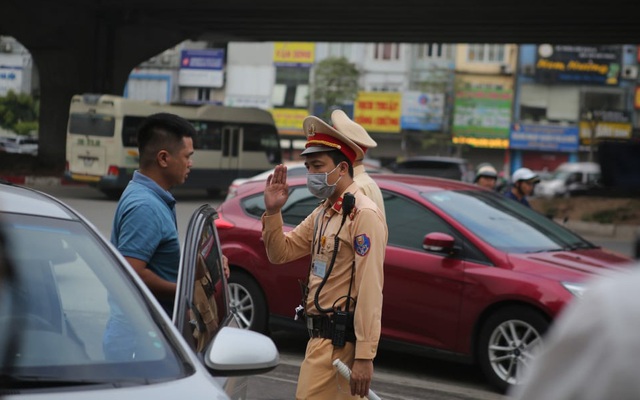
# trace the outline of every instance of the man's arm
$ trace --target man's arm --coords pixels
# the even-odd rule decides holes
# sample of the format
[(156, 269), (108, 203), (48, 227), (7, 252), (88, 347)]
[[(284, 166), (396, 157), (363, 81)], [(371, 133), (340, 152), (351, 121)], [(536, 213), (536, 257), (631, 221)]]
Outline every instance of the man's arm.
[(126, 259), (146, 285), (156, 297), (156, 298), (170, 300), (174, 299), (177, 287), (176, 283), (170, 282), (162, 278), (149, 269), (146, 262), (142, 260), (125, 256), (124, 258)]

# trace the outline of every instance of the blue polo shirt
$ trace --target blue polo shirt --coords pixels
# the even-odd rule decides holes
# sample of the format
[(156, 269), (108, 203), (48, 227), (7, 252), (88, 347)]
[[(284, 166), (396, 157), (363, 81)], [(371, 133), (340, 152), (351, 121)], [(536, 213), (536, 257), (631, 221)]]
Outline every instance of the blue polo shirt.
[[(117, 207), (112, 228), (111, 241), (123, 256), (135, 258), (146, 262), (149, 269), (165, 280), (172, 282), (177, 281), (180, 258), (180, 248), (175, 209), (175, 199), (170, 193), (159, 186), (156, 182), (135, 170), (132, 179), (123, 193)], [(172, 316), (173, 301), (169, 302), (159, 300), (167, 312)]]
[(518, 199), (518, 197), (514, 195), (512, 191), (509, 188), (504, 194), (505, 197), (512, 199), (528, 207), (531, 207), (526, 197), (521, 198), (523, 199)]
[[(177, 281), (180, 258), (180, 249), (175, 211), (175, 199), (170, 193), (163, 189), (152, 180), (136, 170), (132, 179), (123, 193), (117, 207), (112, 228), (111, 241), (122, 255), (145, 261), (149, 269), (164, 279), (173, 282)], [(107, 360), (129, 360), (135, 357), (139, 339), (119, 304), (109, 296), (108, 300), (112, 314), (107, 322), (103, 336), (103, 350)], [(157, 299), (171, 318), (173, 311), (173, 301), (165, 301)]]

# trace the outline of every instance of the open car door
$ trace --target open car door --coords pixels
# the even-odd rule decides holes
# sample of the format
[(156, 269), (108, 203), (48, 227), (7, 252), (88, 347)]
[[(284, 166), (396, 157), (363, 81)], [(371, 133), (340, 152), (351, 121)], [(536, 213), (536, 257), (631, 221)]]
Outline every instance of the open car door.
[(185, 338), (199, 355), (203, 355), (209, 344), (220, 328), (224, 326), (234, 326), (236, 321), (228, 321), (234, 317), (230, 312), (228, 287), (223, 268), (223, 263), (219, 240), (214, 221), (218, 216), (217, 211), (207, 204), (198, 208), (191, 217), (186, 234), (181, 260), (180, 271), (173, 321)]

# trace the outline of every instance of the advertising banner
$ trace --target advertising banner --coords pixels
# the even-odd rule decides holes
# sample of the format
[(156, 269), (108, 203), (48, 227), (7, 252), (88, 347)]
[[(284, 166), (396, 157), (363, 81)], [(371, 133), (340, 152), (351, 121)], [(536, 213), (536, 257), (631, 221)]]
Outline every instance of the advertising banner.
[(315, 59), (315, 44), (312, 42), (274, 42), (274, 48), (273, 61), (276, 66), (300, 66), (311, 67)]
[(443, 127), (443, 123), (445, 103), (445, 95), (442, 93), (428, 93), (416, 91), (407, 91), (402, 94), (402, 108), (401, 125), (402, 129), (408, 129), (424, 131), (441, 131)]
[(193, 50), (182, 50), (180, 68), (178, 77), (180, 86), (192, 87), (215, 88), (220, 88), (224, 86), (224, 75), (223, 71), (224, 65), (224, 49), (207, 49)]
[(453, 143), (468, 144), (479, 147), (502, 148), (507, 148), (510, 128), (513, 93), (512, 89), (492, 89), (480, 86), (476, 89), (464, 89), (456, 91), (454, 104)]
[(367, 131), (374, 132), (399, 133), (401, 130), (400, 122), (402, 110), (401, 105), (402, 97), (401, 93), (393, 92), (359, 92), (354, 107), (354, 120), (365, 128)]
[(289, 134), (304, 134), (302, 130), (303, 122), (304, 118), (309, 115), (308, 110), (304, 109), (280, 108), (275, 108), (270, 111), (280, 133)]
[(514, 124), (513, 128), (510, 134), (510, 140), (509, 147), (512, 149), (545, 151), (566, 152), (574, 152), (578, 151), (579, 145), (579, 130), (577, 126), (558, 126), (527, 124)]
[(535, 78), (537, 82), (546, 84), (557, 83), (587, 84), (613, 86), (619, 86), (622, 56), (622, 46), (610, 45), (597, 46), (567, 45), (555, 45), (543, 44), (538, 47)]
[(22, 68), (0, 67), (0, 96), (5, 96), (9, 91), (13, 91), (17, 94), (22, 92), (23, 76), (23, 72)]

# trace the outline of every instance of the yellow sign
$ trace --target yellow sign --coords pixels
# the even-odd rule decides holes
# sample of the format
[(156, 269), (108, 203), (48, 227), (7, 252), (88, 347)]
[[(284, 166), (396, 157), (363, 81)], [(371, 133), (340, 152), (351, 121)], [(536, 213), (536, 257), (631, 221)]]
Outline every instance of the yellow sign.
[(597, 123), (586, 121), (580, 121), (579, 126), (581, 143), (586, 145), (590, 144), (592, 126), (595, 126), (594, 139), (608, 138), (619, 139), (626, 139), (631, 137), (632, 129), (631, 123), (613, 122), (597, 122)]
[(274, 49), (273, 60), (274, 64), (313, 64), (315, 57), (315, 44), (312, 42), (274, 42)]
[(400, 122), (402, 110), (401, 103), (402, 94), (389, 92), (359, 92), (354, 108), (354, 120), (361, 125), (368, 131), (377, 132), (390, 132), (397, 133), (401, 131), (401, 127)]
[(488, 138), (470, 137), (466, 137), (454, 136), (452, 139), (453, 143), (458, 144), (465, 144), (476, 147), (487, 148), (505, 149), (508, 148), (509, 140), (504, 138)]
[[(278, 109), (272, 109), (271, 112), (277, 127), (279, 131), (286, 130), (290, 131), (294, 130), (298, 133), (303, 134), (302, 130), (303, 122), (304, 118), (309, 115), (308, 110), (304, 109), (276, 108)], [(293, 133), (291, 132), (285, 132), (288, 133)]]

